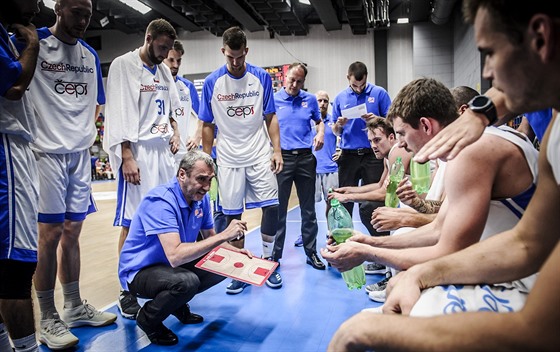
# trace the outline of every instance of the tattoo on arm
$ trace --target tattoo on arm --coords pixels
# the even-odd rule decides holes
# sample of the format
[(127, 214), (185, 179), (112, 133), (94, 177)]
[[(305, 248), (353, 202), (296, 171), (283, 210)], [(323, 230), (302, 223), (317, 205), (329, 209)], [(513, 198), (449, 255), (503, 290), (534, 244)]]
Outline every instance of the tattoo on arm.
[(411, 205), (410, 206), (416, 210), (421, 213), (428, 214), (433, 214), (438, 212), (440, 208), (443, 201), (430, 200), (426, 200), (419, 198), (415, 198)]

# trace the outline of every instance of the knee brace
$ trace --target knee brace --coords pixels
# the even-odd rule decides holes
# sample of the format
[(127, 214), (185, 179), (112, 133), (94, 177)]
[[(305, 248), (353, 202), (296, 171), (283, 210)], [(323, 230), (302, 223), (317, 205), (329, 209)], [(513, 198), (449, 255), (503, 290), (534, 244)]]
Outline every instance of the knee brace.
[(261, 233), (270, 236), (275, 236), (278, 225), (278, 205), (273, 205), (271, 206), (263, 207), (262, 210), (263, 213), (261, 223)]

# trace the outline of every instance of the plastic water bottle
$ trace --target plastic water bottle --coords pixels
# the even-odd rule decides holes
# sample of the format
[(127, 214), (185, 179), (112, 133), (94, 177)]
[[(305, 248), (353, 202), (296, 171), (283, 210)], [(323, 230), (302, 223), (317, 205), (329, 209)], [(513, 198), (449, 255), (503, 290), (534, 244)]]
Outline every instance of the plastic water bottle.
[(396, 161), (395, 161), (391, 167), (389, 175), (389, 183), (387, 187), (385, 199), (385, 206), (395, 208), (397, 208), (399, 203), (399, 199), (396, 194), (396, 190), (400, 182), (404, 176), (404, 168), (401, 157), (397, 157)]
[(430, 164), (431, 163), (427, 162), (423, 164), (418, 163), (411, 159), (410, 164), (410, 177), (414, 191), (419, 194), (427, 193), (429, 191), (431, 180), (431, 175)]
[[(331, 235), (338, 244), (344, 243), (347, 239), (351, 237), (353, 233), (353, 225), (351, 216), (345, 208), (341, 205), (339, 201), (335, 199), (330, 200), (331, 207), (328, 213), (327, 222)], [(351, 289), (360, 289), (366, 282), (364, 267), (361, 264), (352, 269), (344, 272), (342, 272), (342, 276), (345, 281), (348, 288)]]

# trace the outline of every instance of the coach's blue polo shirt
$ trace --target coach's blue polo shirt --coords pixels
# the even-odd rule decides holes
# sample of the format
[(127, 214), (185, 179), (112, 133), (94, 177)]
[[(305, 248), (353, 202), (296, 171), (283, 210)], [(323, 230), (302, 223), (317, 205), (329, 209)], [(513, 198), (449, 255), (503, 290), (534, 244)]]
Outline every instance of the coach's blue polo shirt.
[(287, 150), (311, 148), (313, 144), (313, 134), (310, 122), (312, 120), (317, 122), (321, 120), (321, 116), (317, 100), (313, 94), (300, 90), (299, 94), (295, 97), (290, 95), (283, 88), (274, 94), (274, 103), (276, 107), (276, 114), (278, 119), (280, 130), (280, 141), (281, 149)]
[[(349, 87), (338, 94), (334, 100), (332, 112), (333, 120), (335, 121), (342, 116), (341, 111), (365, 103), (368, 113), (372, 113), (378, 116), (385, 117), (391, 104), (391, 100), (386, 90), (380, 87), (367, 82), (366, 87), (362, 93), (358, 95)], [(340, 145), (341, 149), (351, 149), (370, 148), (370, 144), (367, 137), (367, 133), (365, 132), (366, 124), (362, 118), (356, 119), (349, 119), (347, 124), (343, 126)]]
[(334, 123), (331, 114), (327, 114), (323, 120), (325, 126), (324, 143), (323, 148), (317, 151), (316, 150), (312, 151), (316, 158), (317, 162), (317, 166), (316, 170), (317, 174), (332, 173), (338, 171), (338, 164), (334, 161), (332, 159), (333, 154), (336, 152), (336, 146), (337, 138), (334, 134), (332, 130), (332, 126)]
[(191, 243), (196, 241), (200, 229), (213, 229), (213, 223), (208, 194), (200, 201), (193, 201), (190, 206), (184, 197), (176, 176), (169, 183), (155, 187), (147, 193), (141, 202), (132, 220), (128, 236), (123, 246), (119, 260), (119, 278), (122, 287), (128, 290), (128, 284), (142, 268), (157, 264), (171, 266), (159, 241), (158, 234), (175, 232), (179, 233), (181, 242)]

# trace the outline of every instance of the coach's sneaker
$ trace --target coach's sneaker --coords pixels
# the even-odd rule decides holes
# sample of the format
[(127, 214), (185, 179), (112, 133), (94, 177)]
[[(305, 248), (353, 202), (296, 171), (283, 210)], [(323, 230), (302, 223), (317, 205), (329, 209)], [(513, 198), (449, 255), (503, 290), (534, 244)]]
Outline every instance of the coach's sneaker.
[(365, 274), (371, 275), (376, 274), (385, 274), (387, 270), (385, 266), (375, 263), (366, 263), (365, 262), (364, 267)]
[(76, 336), (71, 333), (68, 326), (62, 321), (57, 313), (55, 313), (52, 319), (45, 319), (40, 321), (40, 328), (39, 341), (43, 344), (47, 345), (50, 349), (55, 350), (66, 349), (78, 344), (79, 340)]
[(92, 326), (96, 327), (108, 325), (116, 321), (117, 316), (113, 313), (103, 312), (97, 310), (85, 300), (84, 300), (82, 305), (72, 308), (64, 308), (63, 317), (64, 322), (71, 328), (82, 326)]
[(244, 282), (236, 280), (232, 280), (230, 284), (226, 287), (226, 293), (229, 294), (236, 294), (241, 293), (244, 289), (244, 288), (248, 286), (248, 284)]
[(294, 246), (297, 247), (301, 247), (303, 246), (303, 242), (302, 235), (300, 235), (296, 240), (294, 243)]
[(283, 282), (282, 278), (278, 271), (274, 271), (269, 277), (266, 281), (266, 285), (272, 288), (274, 288), (276, 289), (281, 287)]
[(117, 305), (120, 312), (123, 317), (127, 319), (132, 319), (132, 320), (136, 319), (137, 314), (140, 309), (140, 305), (138, 303), (137, 298), (128, 291), (123, 290), (120, 294)]

